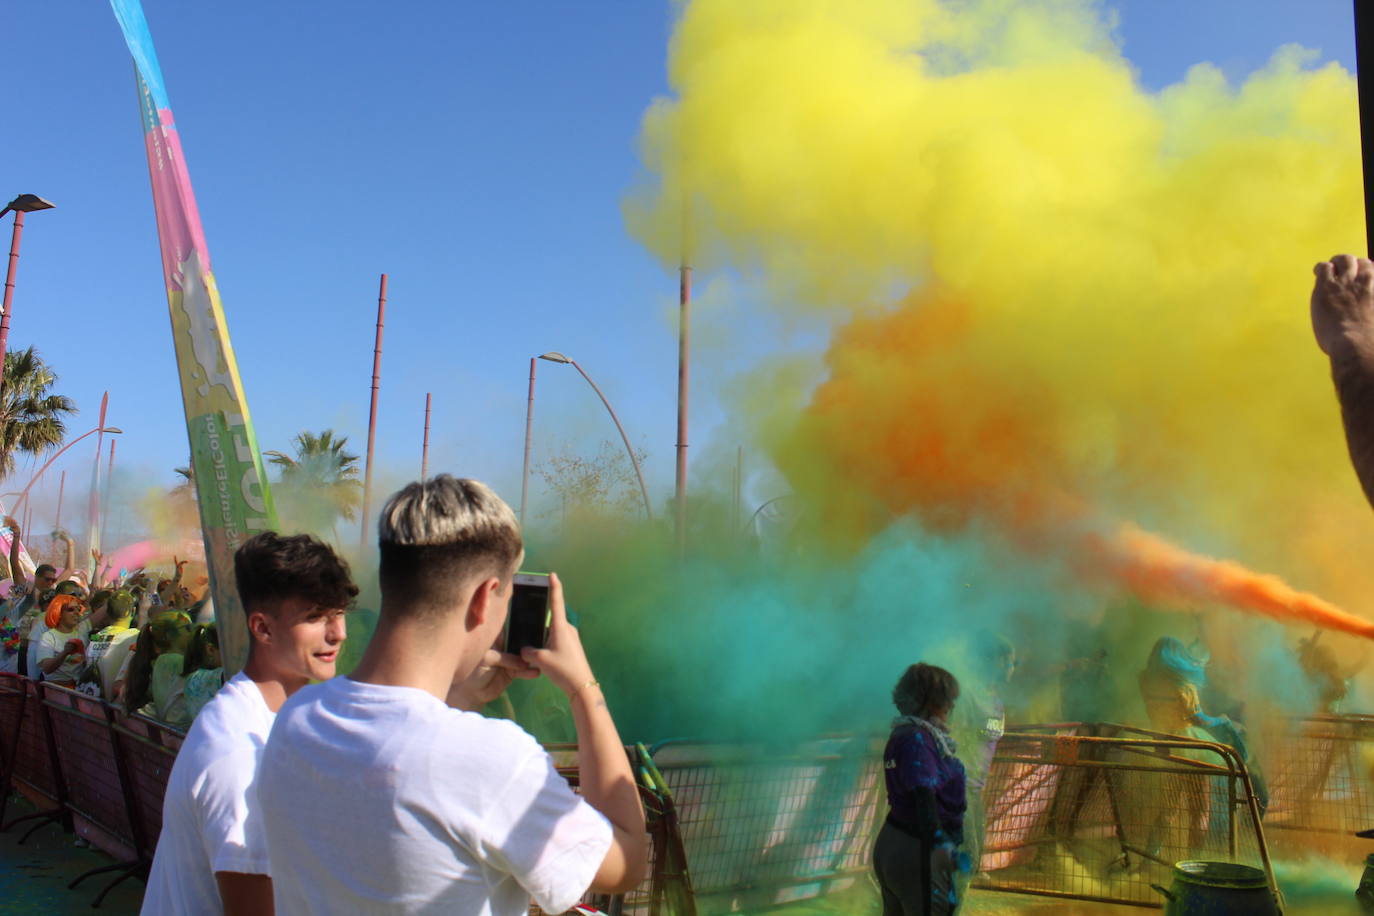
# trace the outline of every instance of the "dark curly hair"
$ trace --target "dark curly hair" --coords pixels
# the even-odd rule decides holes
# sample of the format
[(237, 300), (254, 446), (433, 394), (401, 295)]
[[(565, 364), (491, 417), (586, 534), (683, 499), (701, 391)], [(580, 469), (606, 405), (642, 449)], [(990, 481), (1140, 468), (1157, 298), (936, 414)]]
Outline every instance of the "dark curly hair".
[(244, 542), (234, 555), (236, 586), (246, 614), (257, 612), (274, 613), (281, 602), (293, 598), (307, 599), (324, 608), (339, 609), (349, 607), (359, 590), (352, 580), (347, 563), (328, 546), (316, 538), (305, 534), (286, 536), (266, 530)]
[(892, 698), (899, 714), (925, 718), (935, 714), (946, 713), (952, 708), (960, 693), (958, 681), (950, 672), (942, 668), (924, 663), (916, 663), (907, 668), (893, 689)]

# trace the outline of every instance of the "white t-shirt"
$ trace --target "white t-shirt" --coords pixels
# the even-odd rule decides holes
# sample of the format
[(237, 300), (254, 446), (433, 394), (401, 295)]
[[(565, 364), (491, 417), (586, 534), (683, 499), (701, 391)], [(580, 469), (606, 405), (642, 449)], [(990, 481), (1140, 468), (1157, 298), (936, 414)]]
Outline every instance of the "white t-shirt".
[[(39, 662), (60, 656), (71, 639), (78, 639), (85, 644), (89, 631), (89, 622), (81, 621), (71, 633), (64, 633), (57, 629), (45, 629), (38, 641), (33, 666), (30, 670), (30, 676), (36, 676), (40, 671)], [(86, 665), (87, 660), (84, 654), (70, 656), (54, 671), (43, 675), (44, 679), (76, 682)]]
[(118, 628), (116, 624), (104, 628), (92, 637), (87, 652), (89, 664), (95, 666), (99, 676), (102, 697), (109, 699), (116, 674), (121, 668), (134, 649), (139, 631), (132, 627)]
[(260, 812), (255, 801), (255, 776), (274, 717), (256, 684), (242, 673), (233, 677), (204, 708), (191, 727), (175, 761), (164, 798), (163, 824), (143, 901), (141, 914), (218, 914), (224, 912), (214, 872), (270, 874)]
[(301, 690), (282, 707), (261, 764), (258, 792), (267, 832), (277, 913), (292, 914), (461, 914), (465, 916), (524, 916), (531, 896), (547, 913), (564, 913), (587, 891), (613, 840), (610, 822), (571, 790), (538, 743), (514, 723), (452, 709), (427, 692), (415, 688), (371, 685), (339, 677)]

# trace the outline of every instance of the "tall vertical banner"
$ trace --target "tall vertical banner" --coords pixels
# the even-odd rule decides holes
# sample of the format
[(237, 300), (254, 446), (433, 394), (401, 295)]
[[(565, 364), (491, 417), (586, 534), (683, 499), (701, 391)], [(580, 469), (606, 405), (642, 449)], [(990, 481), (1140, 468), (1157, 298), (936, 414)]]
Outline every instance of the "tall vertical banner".
[(275, 527), (275, 514), (220, 300), (186, 164), (154, 47), (140, 0), (110, 0), (135, 63), (158, 231), (208, 569), (226, 670), (238, 671), (246, 659), (249, 639), (234, 581), (233, 556), (241, 542), (258, 531)]

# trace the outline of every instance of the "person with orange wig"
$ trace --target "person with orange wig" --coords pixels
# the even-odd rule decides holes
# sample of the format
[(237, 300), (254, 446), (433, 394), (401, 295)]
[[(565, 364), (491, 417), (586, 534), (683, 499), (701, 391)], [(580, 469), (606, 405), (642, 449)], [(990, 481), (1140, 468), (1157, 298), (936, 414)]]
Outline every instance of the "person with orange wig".
[(65, 687), (74, 687), (86, 664), (85, 639), (89, 627), (83, 620), (85, 608), (81, 600), (74, 595), (62, 594), (54, 597), (48, 606), (45, 617), (48, 628), (41, 637), (37, 657), (39, 669), (46, 680)]

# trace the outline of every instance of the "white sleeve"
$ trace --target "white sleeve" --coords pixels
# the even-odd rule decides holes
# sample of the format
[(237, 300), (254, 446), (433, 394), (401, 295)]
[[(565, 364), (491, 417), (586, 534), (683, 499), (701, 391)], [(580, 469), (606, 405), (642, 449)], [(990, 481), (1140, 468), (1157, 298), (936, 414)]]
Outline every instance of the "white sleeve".
[(481, 842), (484, 857), (515, 878), (545, 912), (562, 913), (569, 909), (585, 894), (607, 854), (614, 836), (610, 822), (571, 789), (545, 752), (530, 740), (535, 752), (524, 754), (506, 786), (493, 797), (489, 808), (483, 812)]
[(213, 872), (227, 872), (270, 875), (264, 826), (256, 798), (256, 773), (258, 769), (259, 753), (257, 748), (217, 759), (207, 768), (196, 796), (202, 822), (201, 836)]
[(65, 646), (65, 640), (60, 644), (49, 635), (59, 632), (51, 629), (44, 632), (38, 643), (35, 659), (39, 662), (50, 658), (54, 658), (60, 655), (61, 650), (60, 646)]

